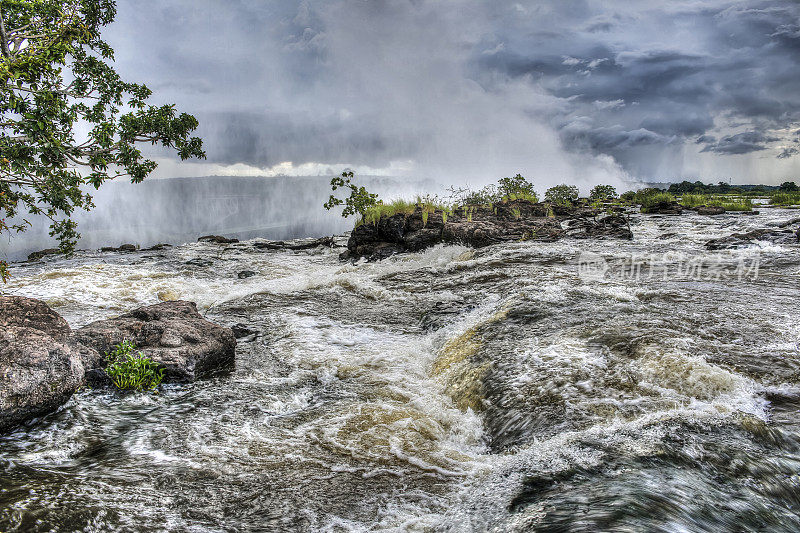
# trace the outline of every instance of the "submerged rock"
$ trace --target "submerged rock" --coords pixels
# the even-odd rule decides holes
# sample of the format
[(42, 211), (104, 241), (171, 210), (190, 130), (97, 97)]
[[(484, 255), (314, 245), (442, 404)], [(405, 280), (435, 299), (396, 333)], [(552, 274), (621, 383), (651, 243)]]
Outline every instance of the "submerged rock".
[[(132, 341), (138, 350), (165, 369), (165, 382), (190, 382), (233, 364), (236, 341), (230, 328), (221, 327), (205, 319), (197, 311), (195, 303), (184, 301), (170, 301), (140, 308), (115, 318), (97, 321), (75, 331), (74, 339), (104, 355), (124, 340)], [(105, 361), (95, 361), (90, 370), (93, 377), (99, 378)]]
[(257, 275), (257, 272), (249, 270), (243, 270), (245, 271), (240, 271), (237, 275), (238, 279), (244, 279)]
[[(461, 244), (477, 248), (503, 242), (526, 240), (552, 242), (566, 236), (632, 238), (626, 219), (617, 215), (598, 218), (600, 211), (594, 208), (579, 206), (550, 206), (525, 200), (516, 200), (496, 204), (492, 207), (482, 206), (470, 206), (458, 208), (451, 213), (445, 213), (440, 210), (426, 213), (419, 207), (412, 213), (401, 213), (381, 217), (376, 224), (362, 223), (352, 231), (347, 245), (348, 250), (340, 255), (341, 260), (365, 257), (371, 261), (380, 260), (397, 253), (419, 251), (440, 243)], [(569, 230), (561, 222), (579, 219)]]
[(797, 232), (791, 229), (766, 229), (758, 229), (743, 233), (734, 233), (728, 236), (710, 240), (706, 242), (705, 247), (710, 250), (729, 249), (751, 245), (759, 241), (765, 241), (777, 244), (790, 244), (797, 243), (800, 238), (800, 230)]
[(227, 238), (223, 236), (213, 235), (206, 235), (198, 238), (197, 242), (202, 242), (220, 244), (231, 244), (241, 242), (237, 239), (233, 238)]

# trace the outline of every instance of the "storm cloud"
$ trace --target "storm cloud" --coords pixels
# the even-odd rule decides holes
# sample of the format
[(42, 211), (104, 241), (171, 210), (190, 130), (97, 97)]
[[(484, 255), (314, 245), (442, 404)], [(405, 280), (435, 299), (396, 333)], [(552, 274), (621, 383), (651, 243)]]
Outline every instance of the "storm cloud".
[(780, 182), (800, 172), (796, 130), (800, 124), (800, 4), (793, 1), (572, 1), (530, 2), (461, 0), (331, 1), (175, 0), (167, 3), (121, 0), (117, 20), (106, 35), (117, 51), (118, 69), (128, 78), (148, 83), (158, 97), (198, 116), (209, 157), (206, 162), (180, 168), (165, 158), (161, 174), (264, 172), (329, 172), (347, 166), (375, 173), (407, 173), (446, 181), (488, 181), (520, 171), (545, 183), (669, 179), (692, 175), (752, 182), (754, 164), (762, 181)]

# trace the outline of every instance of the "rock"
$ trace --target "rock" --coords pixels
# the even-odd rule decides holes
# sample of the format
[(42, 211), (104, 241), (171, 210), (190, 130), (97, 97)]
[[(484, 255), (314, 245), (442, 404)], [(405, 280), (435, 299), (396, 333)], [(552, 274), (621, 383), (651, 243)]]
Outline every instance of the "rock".
[(197, 242), (203, 242), (219, 244), (229, 244), (241, 242), (237, 239), (233, 238), (227, 238), (223, 236), (211, 235), (206, 235), (198, 238)]
[(727, 211), (723, 207), (719, 206), (701, 206), (696, 209), (697, 215), (713, 216), (723, 214)]
[(800, 238), (800, 230), (797, 232), (791, 229), (765, 229), (754, 230), (744, 233), (735, 233), (728, 236), (710, 240), (706, 242), (705, 247), (710, 250), (729, 249), (751, 245), (758, 241), (767, 241), (776, 244), (790, 244), (797, 243)]
[[(80, 352), (72, 342), (61, 342), (41, 329), (30, 327), (6, 326), (0, 329), (0, 431), (4, 431), (26, 421), (52, 412), (69, 400), (73, 393), (84, 383), (84, 368)], [(59, 328), (53, 331), (59, 335), (63, 333)]]
[(65, 342), (70, 338), (71, 329), (66, 321), (42, 301), (35, 299), (18, 296), (1, 296), (0, 301), (0, 329), (5, 329), (9, 327), (33, 328), (41, 331), (59, 342)]
[(213, 265), (213, 261), (208, 259), (202, 258), (196, 258), (188, 260), (183, 264), (191, 266), (200, 267), (205, 267)]
[(134, 252), (138, 249), (137, 248), (134, 244), (130, 244), (129, 243), (125, 244), (121, 244), (117, 251), (124, 252)]
[(252, 245), (256, 248), (260, 249), (281, 250), (285, 249), (295, 251), (311, 249), (321, 246), (328, 247), (332, 247), (334, 244), (334, 237), (326, 237), (311, 239), (304, 239), (289, 243), (282, 241), (266, 241), (256, 242)]
[(629, 240), (633, 238), (628, 221), (625, 217), (615, 214), (602, 217), (579, 217), (567, 220), (562, 224), (565, 226), (567, 235), (576, 238), (602, 238), (607, 237), (625, 239)]
[[(234, 335), (230, 328), (223, 328), (203, 318), (198, 312), (194, 303), (185, 301), (170, 301), (140, 308), (115, 318), (94, 322), (74, 332), (74, 339), (104, 355), (124, 340), (132, 341), (140, 351), (165, 368), (165, 382), (189, 382), (233, 364), (236, 343)], [(102, 370), (104, 360), (93, 365), (92, 371)]]
[(44, 257), (50, 255), (56, 255), (60, 253), (59, 249), (55, 249), (51, 248), (52, 249), (46, 249), (30, 253), (27, 258), (27, 261), (32, 262), (40, 260)]
[(236, 339), (240, 339), (252, 336), (255, 336), (258, 332), (258, 330), (253, 329), (244, 324), (239, 323), (234, 325), (231, 329)]
[(661, 202), (652, 206), (641, 208), (641, 212), (645, 214), (650, 214), (677, 215), (681, 214), (684, 208), (674, 200), (670, 202)]
[(159, 243), (157, 244), (152, 246), (145, 249), (143, 250), (146, 251), (159, 251), (167, 248), (172, 247), (172, 245), (165, 243)]
[(238, 279), (244, 279), (257, 275), (257, 272), (249, 270), (243, 270), (245, 271), (240, 271), (237, 275)]
[(514, 200), (496, 204), (492, 207), (482, 206), (469, 206), (457, 208), (452, 212), (444, 213), (439, 210), (425, 214), (419, 206), (412, 214), (401, 213), (383, 217), (375, 224), (361, 224), (352, 231), (347, 245), (349, 249), (338, 256), (343, 260), (354, 260), (364, 257), (371, 261), (383, 259), (397, 253), (419, 251), (439, 243), (460, 244), (478, 248), (501, 242), (528, 240), (551, 242), (566, 236), (568, 232), (562, 227), (562, 220), (581, 219), (580, 225), (572, 229), (573, 234), (588, 237), (613, 237), (630, 239), (632, 235), (626, 219), (616, 215), (594, 220), (601, 211), (587, 206), (554, 206), (522, 200)]

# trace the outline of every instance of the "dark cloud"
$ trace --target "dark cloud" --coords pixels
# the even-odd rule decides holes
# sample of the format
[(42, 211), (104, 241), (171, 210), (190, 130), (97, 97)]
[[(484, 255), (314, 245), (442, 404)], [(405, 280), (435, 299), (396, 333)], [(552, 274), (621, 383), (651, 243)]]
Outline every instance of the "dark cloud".
[(767, 149), (766, 144), (780, 140), (778, 137), (769, 137), (760, 132), (750, 131), (723, 137), (718, 141), (709, 143), (701, 150), (704, 152), (713, 152), (726, 155), (743, 154), (759, 151)]
[(731, 155), (770, 154), (774, 166), (796, 160), (797, 149), (784, 149), (800, 121), (800, 5), (793, 0), (611, 1), (537, 2), (463, 0), (458, 6), (432, 0), (364, 1), (350, 0), (234, 0), (222, 3), (209, 0), (181, 0), (143, 5), (133, 0), (120, 0), (118, 20), (107, 34), (116, 50), (120, 70), (129, 78), (147, 82), (162, 100), (176, 103), (199, 116), (211, 164), (268, 167), (285, 162), (384, 166), (407, 160), (417, 169), (496, 175), (516, 168), (566, 179), (588, 168), (596, 174), (632, 172), (643, 178), (655, 177), (690, 158), (704, 158), (703, 170), (718, 164), (729, 175)]

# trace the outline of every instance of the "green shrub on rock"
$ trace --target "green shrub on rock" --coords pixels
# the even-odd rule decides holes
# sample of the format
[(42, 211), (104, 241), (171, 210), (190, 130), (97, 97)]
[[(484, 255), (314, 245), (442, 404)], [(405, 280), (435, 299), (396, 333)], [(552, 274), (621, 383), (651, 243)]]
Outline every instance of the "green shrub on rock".
[(150, 391), (155, 390), (163, 379), (164, 370), (140, 352), (134, 353), (135, 346), (131, 341), (124, 340), (112, 351), (107, 353), (108, 363), (105, 371), (115, 386), (120, 390)]
[(572, 185), (561, 184), (548, 189), (545, 194), (545, 201), (558, 205), (562, 205), (566, 206), (571, 204), (579, 198), (579, 191), (577, 187)]

